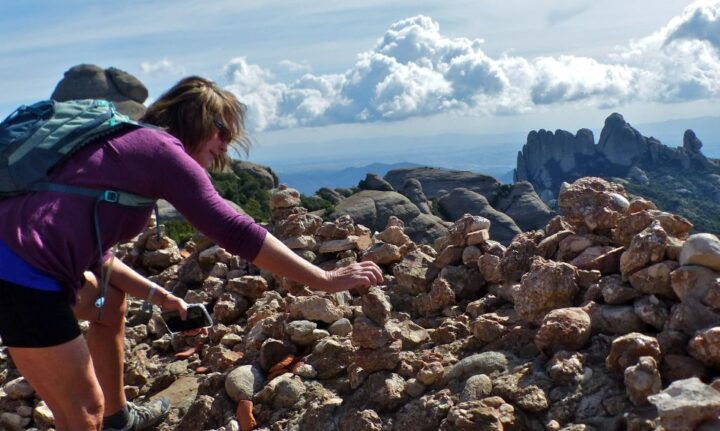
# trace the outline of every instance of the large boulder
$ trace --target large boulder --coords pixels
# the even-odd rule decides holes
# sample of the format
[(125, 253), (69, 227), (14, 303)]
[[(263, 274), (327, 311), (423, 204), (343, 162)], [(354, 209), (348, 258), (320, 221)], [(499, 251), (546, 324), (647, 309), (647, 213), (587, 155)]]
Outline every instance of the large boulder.
[(358, 185), (358, 189), (363, 190), (393, 191), (394, 189), (388, 182), (383, 179), (378, 175), (373, 173), (367, 173), (365, 179), (360, 181)]
[(442, 197), (438, 202), (440, 211), (444, 216), (451, 220), (456, 220), (461, 218), (465, 214), (470, 214), (480, 216), (490, 220), (490, 237), (493, 239), (506, 245), (509, 244), (513, 237), (522, 231), (510, 217), (492, 207), (484, 196), (471, 190), (464, 188), (458, 188)]
[(418, 208), (423, 214), (432, 214), (430, 203), (422, 188), (422, 184), (415, 178), (411, 178), (404, 183), (401, 193), (410, 199)]
[[(568, 307), (572, 305), (573, 301), (579, 290), (576, 269), (568, 263), (549, 261), (539, 257), (534, 257), (530, 269), (521, 279), (521, 287), (513, 291), (513, 297), (515, 309), (520, 317), (527, 322), (539, 323), (547, 313), (555, 309)], [(581, 317), (577, 319), (570, 319), (576, 329), (577, 342), (573, 342), (569, 344), (584, 344), (587, 329), (582, 312), (573, 313)], [(554, 323), (560, 320), (556, 317), (551, 317), (550, 321)]]
[(707, 233), (701, 233), (690, 236), (684, 243), (679, 257), (679, 261), (681, 265), (701, 265), (716, 271), (720, 270), (720, 240), (714, 235)]
[(126, 72), (113, 67), (106, 69), (90, 64), (80, 64), (66, 71), (63, 78), (57, 85), (51, 96), (52, 100), (63, 101), (78, 99), (87, 99), (92, 98), (112, 101), (120, 112), (136, 120), (140, 118), (145, 112), (144, 103), (148, 96), (148, 90), (138, 79)]
[[(539, 197), (529, 182), (522, 182), (512, 185), (503, 185), (492, 177), (465, 171), (457, 171), (434, 168), (393, 169), (385, 175), (385, 179), (397, 190), (401, 191), (426, 214), (431, 209), (427, 203), (427, 198), (443, 198), (449, 190), (464, 189), (484, 198), (486, 203), (481, 204), (483, 208), (488, 205), (498, 211), (505, 214), (522, 230), (532, 230), (544, 227), (554, 213)], [(462, 199), (451, 205), (455, 208), (443, 214), (446, 220), (453, 221), (466, 213), (477, 214), (473, 209), (476, 205), (472, 199), (465, 208)], [(507, 234), (509, 240), (513, 236)], [(493, 235), (493, 239), (498, 239)]]
[(423, 167), (417, 168), (393, 169), (386, 174), (384, 178), (387, 181), (397, 190), (401, 190), (408, 179), (414, 178), (420, 182), (424, 193), (429, 198), (435, 198), (440, 197), (442, 190), (451, 190), (457, 188), (467, 188), (483, 195), (490, 201), (494, 201), (501, 187), (501, 183), (492, 177), (467, 171), (459, 171), (436, 168)]
[(601, 178), (593, 177), (585, 177), (565, 186), (560, 192), (558, 199), (558, 205), (565, 221), (575, 226), (586, 227), (594, 231), (605, 231), (613, 228), (618, 225), (618, 220), (627, 212), (629, 205), (626, 193), (622, 185), (609, 182)]
[(541, 229), (545, 227), (549, 221), (555, 214), (540, 198), (535, 191), (531, 183), (527, 181), (521, 181), (510, 186), (508, 191), (499, 196), (494, 206), (497, 210), (502, 212), (511, 218), (524, 231)]
[(270, 189), (279, 187), (279, 180), (277, 175), (269, 167), (246, 161), (240, 160), (231, 160), (230, 164), (226, 167), (226, 171), (229, 171), (239, 175), (245, 172), (261, 182), (264, 188)]
[(363, 190), (343, 200), (336, 206), (331, 218), (336, 218), (342, 215), (350, 215), (355, 222), (376, 231), (383, 231), (387, 225), (389, 218), (394, 215), (405, 223), (405, 232), (414, 242), (432, 242), (437, 238), (447, 234), (447, 229), (444, 222), (438, 217), (422, 213), (408, 198), (397, 192), (389, 191)]

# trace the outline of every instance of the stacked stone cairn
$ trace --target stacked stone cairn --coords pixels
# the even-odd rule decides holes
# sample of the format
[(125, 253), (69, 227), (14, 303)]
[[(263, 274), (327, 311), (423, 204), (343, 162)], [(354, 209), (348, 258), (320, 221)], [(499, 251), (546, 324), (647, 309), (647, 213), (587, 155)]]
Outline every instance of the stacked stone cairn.
[[(371, 232), (345, 215), (330, 223), (300, 207), (299, 192), (284, 186), (274, 191), (271, 202), (272, 214), (268, 229), (301, 257), (329, 271), (364, 259), (376, 262), (385, 272), (380, 286), (337, 293), (324, 293), (260, 270), (198, 235), (181, 250), (167, 236), (158, 237), (152, 227), (119, 250), (116, 256), (190, 302), (209, 305), (216, 324), (207, 334), (191, 337), (168, 334), (157, 313), (143, 313), (140, 301), (130, 299), (126, 330), (125, 387), (129, 399), (139, 401), (167, 395), (174, 408), (158, 430), (236, 430), (441, 431), (460, 430), (531, 431), (632, 430), (720, 430), (720, 260), (720, 241), (711, 234), (690, 235), (692, 225), (684, 218), (658, 210), (647, 199), (630, 199), (622, 186), (597, 178), (584, 178), (563, 186), (558, 201), (561, 213), (542, 230), (518, 234), (507, 248), (489, 238), (489, 220), (466, 214), (432, 245), (414, 243), (404, 234), (402, 221), (391, 216), (383, 232)], [(53, 415), (16, 370), (5, 350), (0, 352), (0, 429), (52, 429)]]

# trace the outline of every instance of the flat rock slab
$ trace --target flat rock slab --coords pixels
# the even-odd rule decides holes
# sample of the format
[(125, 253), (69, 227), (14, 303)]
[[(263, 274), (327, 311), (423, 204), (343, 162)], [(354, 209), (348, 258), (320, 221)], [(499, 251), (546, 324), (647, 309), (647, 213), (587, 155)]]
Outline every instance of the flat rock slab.
[(697, 378), (691, 378), (674, 382), (666, 389), (659, 394), (648, 397), (649, 401), (657, 407), (661, 419), (661, 423), (665, 428), (676, 431), (693, 431), (697, 425), (706, 420), (716, 419), (720, 414), (720, 392), (703, 383)]
[(167, 388), (151, 397), (151, 401), (163, 397), (168, 398), (171, 407), (187, 411), (195, 399), (197, 394), (199, 384), (197, 377), (189, 376), (182, 376)]
[(489, 374), (506, 370), (509, 362), (507, 357), (503, 354), (499, 352), (484, 352), (466, 357), (448, 369), (444, 377), (446, 381), (464, 376), (479, 374)]

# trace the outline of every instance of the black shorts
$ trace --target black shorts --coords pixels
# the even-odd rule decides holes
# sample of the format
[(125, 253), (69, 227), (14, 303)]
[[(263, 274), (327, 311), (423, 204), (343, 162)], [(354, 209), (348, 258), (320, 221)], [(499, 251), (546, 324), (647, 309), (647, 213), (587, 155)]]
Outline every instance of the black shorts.
[(77, 321), (71, 307), (67, 293), (46, 291), (21, 286), (0, 279), (0, 335), (2, 345), (12, 347), (48, 347), (58, 345), (72, 340), (81, 334)]

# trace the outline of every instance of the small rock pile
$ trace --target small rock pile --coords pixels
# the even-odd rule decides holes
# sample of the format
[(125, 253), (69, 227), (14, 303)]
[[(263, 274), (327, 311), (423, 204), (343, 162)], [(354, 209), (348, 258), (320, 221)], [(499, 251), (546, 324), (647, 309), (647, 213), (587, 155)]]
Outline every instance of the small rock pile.
[[(151, 228), (120, 249), (117, 256), (190, 302), (208, 304), (216, 323), (207, 336), (168, 335), (157, 313), (144, 313), (138, 301), (130, 301), (126, 334), (126, 394), (137, 402), (159, 396), (169, 396), (174, 408), (159, 430), (421, 430), (577, 431), (586, 430), (720, 430), (720, 380), (715, 380), (720, 362), (720, 240), (709, 234), (689, 235), (693, 225), (681, 217), (661, 211), (646, 199), (630, 199), (622, 186), (596, 178), (583, 178), (563, 186), (558, 201), (561, 213), (542, 230), (518, 234), (507, 248), (489, 237), (489, 220), (466, 214), (432, 245), (411, 242), (398, 218), (391, 218), (383, 232), (373, 232), (346, 216), (329, 223), (301, 208), (299, 192), (282, 186), (272, 194), (270, 230), (299, 256), (329, 271), (364, 259), (377, 263), (385, 273), (384, 285), (349, 292), (323, 293), (259, 269), (197, 235), (183, 250)], [(51, 428), (53, 417), (4, 355), (0, 353), (0, 424), (8, 429)]]

